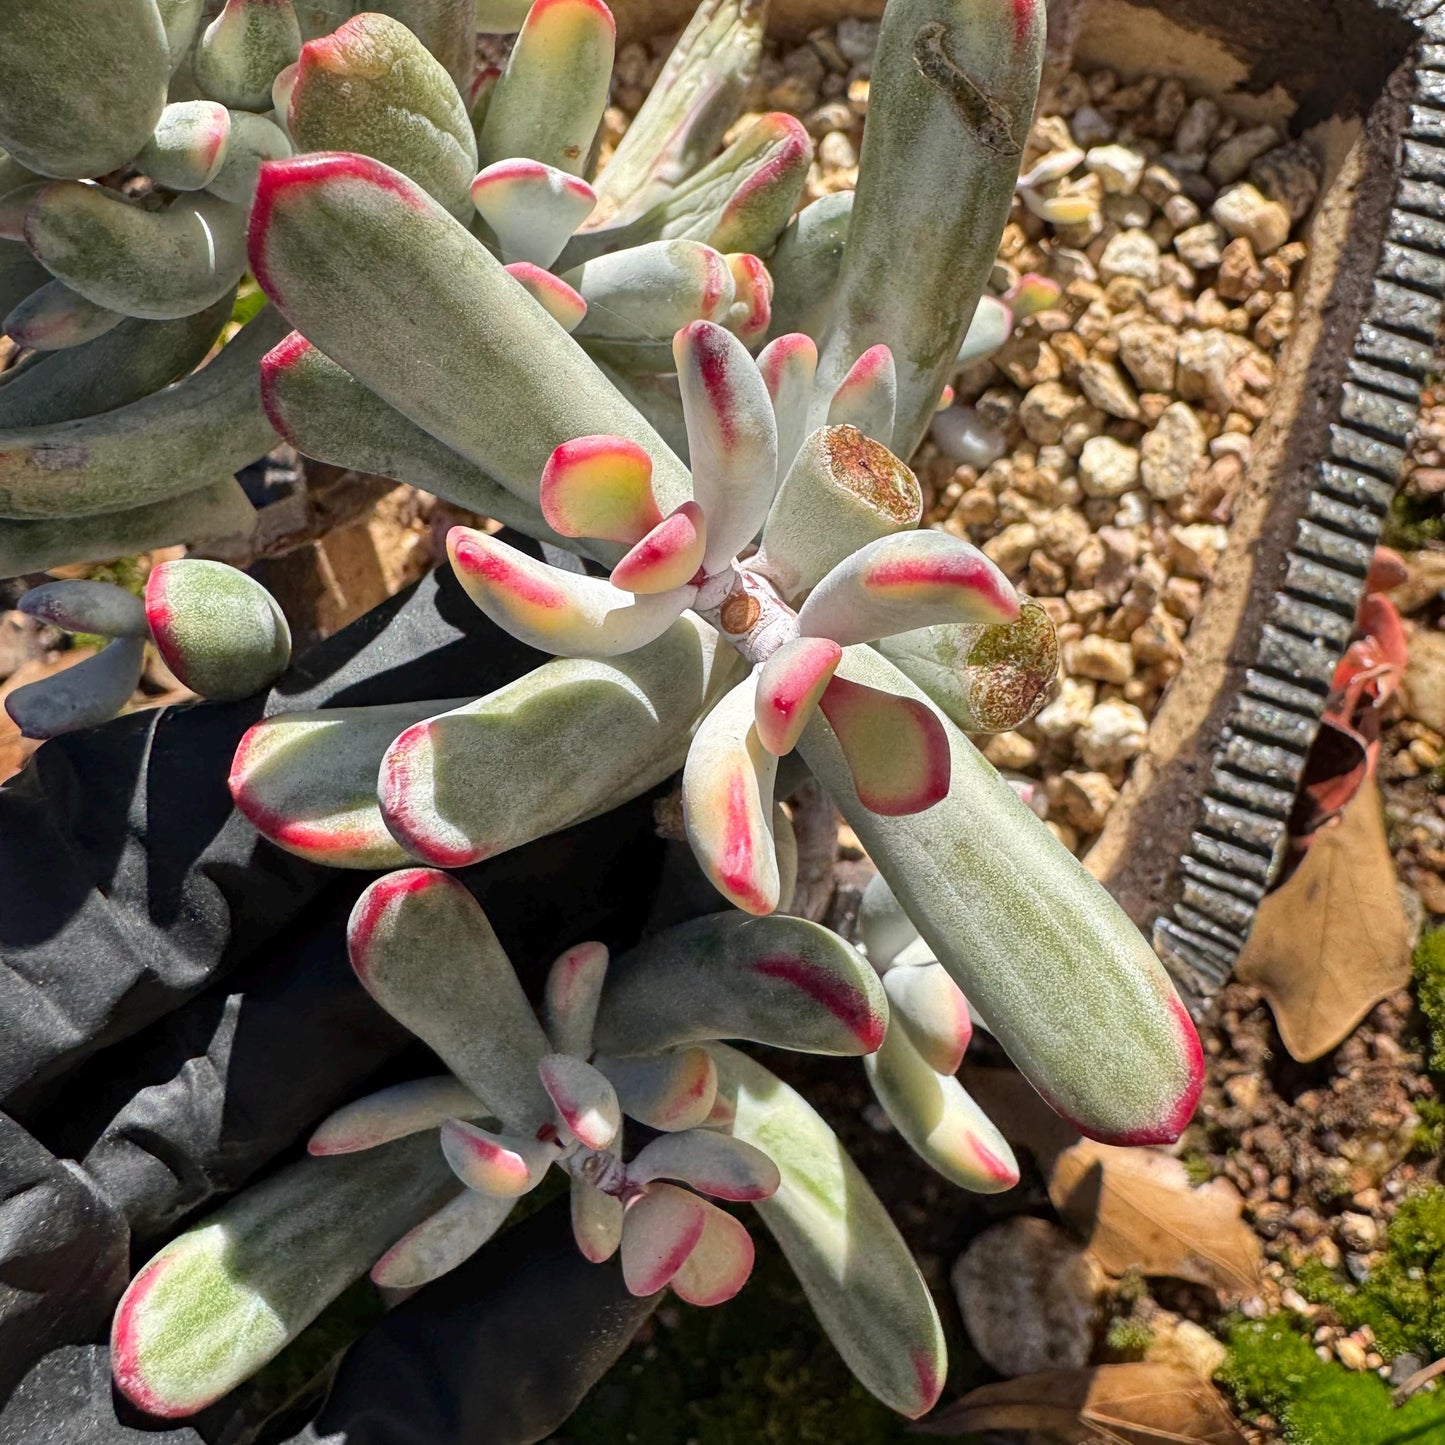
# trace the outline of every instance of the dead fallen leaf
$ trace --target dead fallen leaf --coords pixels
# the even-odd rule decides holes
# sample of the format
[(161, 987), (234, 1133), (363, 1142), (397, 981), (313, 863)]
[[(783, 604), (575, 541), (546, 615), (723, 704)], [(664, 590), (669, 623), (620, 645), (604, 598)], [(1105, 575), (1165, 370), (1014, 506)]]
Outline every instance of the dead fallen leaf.
[(1370, 780), (1344, 810), (1338, 823), (1321, 831), (1290, 881), (1263, 900), (1252, 933), (1235, 969), (1236, 980), (1259, 987), (1270, 1004), (1284, 1045), (1296, 1060), (1309, 1063), (1336, 1047), (1379, 1000), (1408, 984), (1410, 973), (1410, 929), (1399, 894), (1377, 786)]
[(1195, 1189), (1179, 1161), (1160, 1151), (1146, 1148), (1123, 1148), (1083, 1140), (1060, 1153), (1048, 1174), (1049, 1196), (1062, 1219), (1080, 1234), (1106, 1271), (1117, 1276), (1134, 1266), (1148, 1276), (1165, 1276), (1195, 1281), (1240, 1297), (1254, 1294), (1260, 1285), (1261, 1249), (1257, 1235), (1240, 1220), (1242, 1200), (1231, 1184), (1221, 1178)]
[(1035, 1374), (976, 1389), (914, 1427), (919, 1433), (948, 1436), (995, 1431), (1020, 1434), (1032, 1445), (1236, 1445), (1246, 1445), (1216, 1389), (1185, 1369), (1146, 1363), (1127, 1363)]
[(24, 663), (0, 683), (0, 783), (19, 772), (29, 758), (41, 744), (38, 740), (24, 738), (3, 707), (5, 697), (14, 690), (75, 665), (93, 655), (93, 649), (77, 649), (62, 652), (50, 658), (36, 658)]

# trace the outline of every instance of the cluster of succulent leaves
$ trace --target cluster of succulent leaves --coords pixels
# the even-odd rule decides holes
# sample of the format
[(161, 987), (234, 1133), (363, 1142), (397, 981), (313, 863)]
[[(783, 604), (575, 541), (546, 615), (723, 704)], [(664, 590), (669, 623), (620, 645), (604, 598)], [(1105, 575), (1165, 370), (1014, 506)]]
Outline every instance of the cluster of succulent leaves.
[[(553, 658), (493, 694), (396, 705), (271, 715), (242, 739), (229, 779), (237, 806), (272, 843), (319, 863), (388, 872), (361, 896), (348, 935), (357, 977), (449, 1071), (352, 1104), (317, 1130), (309, 1158), (251, 1188), (152, 1258), (125, 1293), (112, 1332), (116, 1381), (133, 1402), (164, 1416), (198, 1409), (263, 1365), (368, 1268), (384, 1286), (421, 1285), (479, 1249), (544, 1178), (566, 1175), (579, 1248), (597, 1261), (618, 1253), (629, 1289), (716, 1304), (741, 1288), (753, 1261), (748, 1229), (711, 1199), (753, 1204), (845, 1361), (872, 1394), (908, 1416), (930, 1408), (945, 1376), (942, 1330), (927, 1289), (882, 1206), (809, 1104), (729, 1040), (863, 1058), (874, 1091), (908, 1143), (946, 1177), (975, 1190), (1008, 1188), (1018, 1175), (1008, 1146), (954, 1077), (977, 1014), (1043, 1095), (1088, 1134), (1121, 1143), (1175, 1139), (1198, 1098), (1202, 1060), (1193, 1027), (1144, 939), (964, 736), (1014, 726), (1040, 704), (1057, 664), (1049, 619), (969, 543), (919, 527), (922, 493), (907, 464), (959, 363), (985, 355), (1048, 290), (1036, 280), (983, 302), (1037, 91), (1044, 6), (1027, 0), (891, 0), (882, 24), (857, 190), (796, 211), (812, 150), (796, 119), (766, 115), (723, 147), (760, 54), (763, 8), (738, 0), (705, 0), (608, 166), (594, 170), (615, 34), (602, 0), (393, 0), (361, 13), (343, 0), (100, 0), (79, 9), (47, 1), (0, 17), (0, 286), (22, 356), (0, 387), (0, 570), (25, 571), (223, 531), (238, 511), (233, 473), (283, 437), (309, 457), (414, 484), (548, 545), (546, 559), (487, 530), (455, 528), (448, 549), (459, 582), (494, 623)], [(618, 959), (585, 942), (556, 961), (540, 1021), (472, 896), (445, 874), (633, 799), (681, 768), (685, 831), (704, 875), (735, 908), (654, 937)], [(286, 625), (263, 590), (220, 564), (186, 560), (156, 570), (143, 603), (103, 584), (59, 583), (32, 592), (27, 607), (64, 627), (114, 638), (96, 658), (18, 702), (36, 736), (95, 721), (122, 705), (149, 635), (184, 682), (212, 698), (259, 690), (286, 665)], [(797, 854), (776, 782), (798, 757), (838, 805), (881, 872), (863, 910), (867, 959), (828, 931), (786, 915)], [(247, 266), (269, 302), (212, 356)], [(505, 68), (475, 66), (476, 28), (518, 32)]]

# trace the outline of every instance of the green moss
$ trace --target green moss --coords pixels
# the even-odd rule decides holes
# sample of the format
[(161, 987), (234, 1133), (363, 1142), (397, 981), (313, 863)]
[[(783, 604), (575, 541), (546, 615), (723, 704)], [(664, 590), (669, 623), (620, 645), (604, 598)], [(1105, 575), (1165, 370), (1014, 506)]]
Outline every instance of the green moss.
[(1416, 1109), (1420, 1121), (1412, 1138), (1410, 1151), (1414, 1154), (1435, 1157), (1445, 1152), (1445, 1101), (1438, 1099), (1424, 1099), (1417, 1102)]
[(1131, 1316), (1118, 1316), (1109, 1322), (1106, 1337), (1106, 1346), (1111, 1353), (1129, 1360), (1141, 1360), (1153, 1337), (1150, 1329), (1143, 1321)]
[(1200, 1186), (1209, 1183), (1214, 1176), (1214, 1170), (1207, 1155), (1200, 1151), (1190, 1150), (1180, 1156), (1180, 1161), (1183, 1165), (1191, 1185)]
[(1438, 1445), (1445, 1440), (1445, 1392), (1416, 1395), (1399, 1408), (1392, 1407), (1389, 1388), (1373, 1373), (1353, 1372), (1336, 1363), (1320, 1360), (1308, 1341), (1278, 1317), (1256, 1323), (1241, 1323), (1230, 1331), (1228, 1356), (1218, 1376), (1245, 1413), (1268, 1413), (1278, 1420), (1288, 1445)]
[(1402, 491), (1394, 499), (1386, 519), (1382, 540), (1388, 546), (1405, 551), (1419, 550), (1445, 537), (1445, 520), (1438, 497), (1413, 497)]
[(1418, 1004), (1428, 1023), (1431, 1047), (1429, 1065), (1432, 1072), (1445, 1073), (1445, 928), (1435, 928), (1424, 933), (1414, 951), (1413, 964)]
[[(793, 1276), (769, 1240), (759, 1236), (756, 1272), (738, 1298), (715, 1309), (698, 1309), (669, 1300), (648, 1342), (633, 1346), (553, 1439), (555, 1445), (772, 1445), (902, 1445), (913, 1440), (908, 1424), (862, 1390), (819, 1329)], [(962, 1378), (971, 1353), (949, 1340), (955, 1372), (944, 1398), (950, 1398), (982, 1380)]]
[(1435, 1186), (1422, 1190), (1403, 1201), (1389, 1227), (1382, 1260), (1362, 1284), (1355, 1286), (1317, 1265), (1302, 1270), (1297, 1281), (1302, 1294), (1333, 1309), (1351, 1330), (1367, 1324), (1374, 1332), (1379, 1353), (1388, 1360), (1402, 1353), (1413, 1353), (1427, 1360), (1445, 1355), (1445, 1188)]

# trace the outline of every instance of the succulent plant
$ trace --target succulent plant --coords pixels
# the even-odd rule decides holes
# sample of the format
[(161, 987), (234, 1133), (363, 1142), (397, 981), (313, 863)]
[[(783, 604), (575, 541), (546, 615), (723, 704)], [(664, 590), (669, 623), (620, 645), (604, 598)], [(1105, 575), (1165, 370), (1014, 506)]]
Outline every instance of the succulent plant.
[(64, 580), (33, 587), (19, 601), (19, 611), (69, 632), (96, 635), (110, 639), (100, 652), (68, 669), (16, 689), (4, 700), (8, 714), (26, 737), (45, 739), (106, 721), (122, 709), (136, 689), (143, 669), (145, 641), (152, 640), (166, 664), (183, 686), (216, 701), (234, 700), (263, 690), (283, 672), (290, 659), (291, 636), (283, 613), (269, 593), (247, 574), (220, 562), (188, 558), (161, 563), (149, 575), (144, 601), (120, 587), (102, 581)]
[[(723, 1037), (818, 1053), (854, 1056), (879, 1047), (888, 1025), (884, 992), (870, 967), (838, 936), (799, 918), (712, 914), (656, 935), (612, 963), (600, 942), (572, 946), (549, 969), (540, 1024), (482, 910), (462, 884), (433, 869), (404, 869), (379, 878), (358, 899), (347, 935), (354, 970), (376, 1001), (429, 1045), (451, 1072), (396, 1085), (340, 1109), (312, 1133), (309, 1160), (254, 1188), (166, 1246), (138, 1273), (116, 1313), (112, 1342), (115, 1377), (125, 1395), (155, 1415), (189, 1414), (255, 1372), (367, 1266), (376, 1284), (410, 1290), (457, 1266), (501, 1230), (521, 1199), (560, 1174), (568, 1180), (574, 1237), (582, 1254), (598, 1264), (618, 1253), (628, 1290), (643, 1296), (668, 1288), (693, 1305), (720, 1305), (746, 1283), (755, 1253), (747, 1228), (709, 1199), (754, 1203), (795, 1269), (825, 1328), (864, 1383), (897, 1410), (917, 1416), (935, 1402), (945, 1366), (941, 1329), (929, 1295), (896, 1229), (823, 1120), (761, 1064), (716, 1042)], [(386, 1193), (361, 1230), (352, 1230), (351, 1215), (368, 1186)], [(640, 1145), (624, 1137), (624, 1116), (655, 1136)]]

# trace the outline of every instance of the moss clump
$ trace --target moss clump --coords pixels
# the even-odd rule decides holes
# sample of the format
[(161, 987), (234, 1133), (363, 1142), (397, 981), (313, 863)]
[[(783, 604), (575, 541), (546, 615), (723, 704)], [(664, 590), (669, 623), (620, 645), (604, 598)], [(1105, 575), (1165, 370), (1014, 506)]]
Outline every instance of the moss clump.
[(1426, 496), (1412, 496), (1406, 491), (1398, 494), (1393, 501), (1386, 519), (1382, 540), (1389, 546), (1404, 551), (1419, 550), (1445, 537), (1445, 520), (1438, 499)]
[(1411, 1153), (1432, 1157), (1445, 1153), (1445, 1101), (1438, 1099), (1425, 1099), (1417, 1102), (1416, 1106), (1419, 1122), (1411, 1141)]
[(1445, 1392), (1416, 1395), (1399, 1408), (1391, 1406), (1389, 1389), (1376, 1374), (1351, 1372), (1339, 1364), (1319, 1359), (1309, 1342), (1278, 1317), (1260, 1322), (1238, 1324), (1229, 1335), (1229, 1354), (1217, 1377), (1233, 1393), (1243, 1412), (1268, 1413), (1278, 1420), (1288, 1445), (1403, 1445), (1407, 1440), (1418, 1445), (1445, 1440)]
[(1431, 1049), (1428, 1062), (1432, 1072), (1445, 1074), (1445, 927), (1426, 931), (1414, 950), (1413, 965), (1418, 1004), (1429, 1025)]
[(1134, 1316), (1117, 1316), (1109, 1322), (1106, 1337), (1106, 1346), (1111, 1353), (1127, 1360), (1141, 1360), (1153, 1338), (1152, 1332), (1146, 1323)]
[(1383, 1258), (1363, 1283), (1356, 1287), (1317, 1265), (1300, 1271), (1299, 1287), (1306, 1296), (1334, 1309), (1349, 1329), (1370, 1325), (1380, 1354), (1387, 1360), (1408, 1352), (1427, 1360), (1445, 1355), (1445, 1188), (1435, 1186), (1422, 1190), (1403, 1201), (1387, 1231)]

